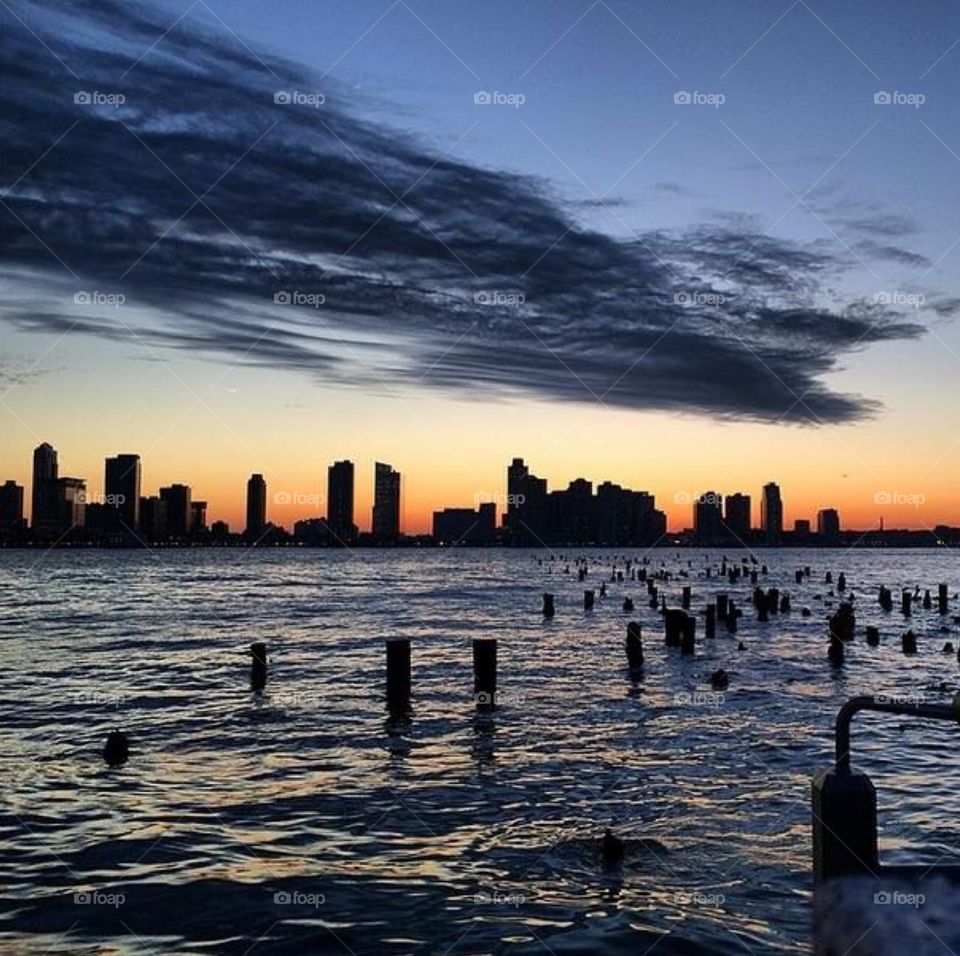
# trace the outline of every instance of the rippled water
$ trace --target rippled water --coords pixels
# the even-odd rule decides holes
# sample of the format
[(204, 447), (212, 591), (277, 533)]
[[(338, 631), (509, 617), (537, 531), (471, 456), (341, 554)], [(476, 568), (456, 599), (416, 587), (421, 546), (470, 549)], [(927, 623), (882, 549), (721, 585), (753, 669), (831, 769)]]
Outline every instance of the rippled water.
[[(641, 953), (659, 939), (656, 954), (807, 952), (810, 890), (809, 780), (832, 756), (832, 723), (838, 706), (854, 693), (909, 693), (946, 701), (959, 686), (957, 657), (940, 649), (960, 636), (951, 618), (918, 609), (912, 621), (921, 649), (914, 659), (900, 654), (901, 614), (883, 615), (875, 600), (877, 585), (959, 588), (960, 562), (955, 552), (765, 552), (766, 584), (791, 593), (794, 611), (761, 625), (747, 609), (737, 635), (701, 640), (692, 661), (663, 646), (662, 623), (638, 582), (614, 583), (592, 613), (582, 611), (582, 585), (542, 551), (181, 551), (0, 552), (0, 708), (4, 778), (0, 841), (0, 948), (36, 953), (491, 953)], [(954, 728), (867, 715), (854, 728), (854, 764), (870, 772), (880, 792), (882, 856), (889, 861), (958, 862), (960, 783)], [(826, 570), (845, 571), (858, 608), (858, 637), (840, 674), (825, 661)], [(383, 700), (384, 637), (413, 638), (414, 712), (401, 728), (386, 722)], [(716, 590), (728, 590), (746, 610), (750, 581), (730, 586), (701, 572), (719, 553), (654, 551), (649, 560), (691, 574), (665, 585), (671, 604), (690, 582), (697, 611)], [(478, 717), (473, 704), (470, 638), (499, 637), (501, 707)], [(643, 621), (647, 672), (635, 687), (624, 670), (623, 638), (629, 617)], [(628, 840), (628, 858), (619, 872), (601, 871), (596, 839), (608, 825)], [(133, 755), (125, 767), (108, 770), (98, 756), (106, 733), (117, 726), (131, 733)], [(270, 644), (270, 680), (262, 702), (249, 693), (249, 643)], [(690, 702), (717, 665), (732, 675), (723, 701)], [(594, 551), (589, 587), (608, 579), (613, 552)], [(884, 643), (872, 650), (861, 639), (863, 623), (879, 623)], [(540, 617), (540, 592), (557, 594), (557, 617)], [(794, 569), (812, 565), (810, 584), (795, 585)], [(621, 611), (624, 593), (636, 597), (636, 613)]]

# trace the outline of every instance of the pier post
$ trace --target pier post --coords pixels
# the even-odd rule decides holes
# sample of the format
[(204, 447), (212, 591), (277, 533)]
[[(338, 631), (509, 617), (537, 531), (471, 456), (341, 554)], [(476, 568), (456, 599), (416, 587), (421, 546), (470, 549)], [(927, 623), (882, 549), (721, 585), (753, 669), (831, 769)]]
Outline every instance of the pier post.
[(257, 642), (252, 644), (250, 649), (252, 658), (250, 679), (251, 689), (256, 693), (260, 694), (264, 690), (267, 679), (267, 645), (263, 642)]
[(549, 593), (543, 593), (543, 607), (542, 612), (544, 617), (553, 617), (555, 613), (555, 608), (554, 595)]
[(497, 639), (485, 638), (477, 638), (472, 641), (473, 650), (474, 696), (477, 707), (483, 709), (493, 709), (495, 705), (497, 677)]
[(681, 625), (681, 653), (685, 655), (693, 655), (695, 651), (696, 618), (692, 615), (684, 614)]
[(683, 622), (686, 616), (682, 610), (678, 609), (667, 609), (664, 616), (665, 640), (665, 645), (672, 647), (677, 647), (681, 645), (683, 626)]
[(628, 622), (626, 641), (626, 653), (628, 661), (628, 666), (631, 672), (633, 673), (643, 670), (642, 632), (640, 623), (635, 621)]
[(387, 688), (387, 706), (391, 714), (398, 715), (408, 712), (411, 690), (411, 644), (408, 638), (394, 638), (386, 640)]
[(865, 774), (831, 767), (815, 776), (812, 783), (813, 851), (814, 882), (818, 884), (834, 876), (856, 874), (869, 874), (876, 871), (879, 864), (877, 838), (877, 806), (876, 791), (872, 782)]

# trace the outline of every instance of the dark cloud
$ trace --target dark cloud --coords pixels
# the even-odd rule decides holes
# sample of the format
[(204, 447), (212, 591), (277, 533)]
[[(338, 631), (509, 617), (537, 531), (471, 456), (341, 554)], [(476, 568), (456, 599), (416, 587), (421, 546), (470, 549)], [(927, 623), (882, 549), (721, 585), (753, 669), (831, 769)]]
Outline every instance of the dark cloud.
[(886, 243), (880, 243), (865, 239), (856, 243), (855, 248), (857, 252), (874, 259), (890, 261), (910, 267), (920, 267), (930, 265), (930, 260), (925, 256), (902, 247)]
[[(851, 264), (825, 245), (804, 246), (767, 236), (749, 220), (731, 218), (676, 234), (653, 230), (622, 240), (590, 230), (539, 180), (467, 164), (362, 116), (347, 90), (319, 83), (297, 66), (253, 52), (230, 35), (180, 23), (154, 45), (169, 25), (148, 10), (106, 0), (60, 0), (18, 8), (64, 65), (10, 13), (4, 13), (3, 54), (5, 64), (3, 256), (16, 285), (6, 319), (28, 329), (124, 338), (314, 375), (321, 381), (379, 389), (410, 383), (460, 394), (518, 395), (774, 421), (852, 421), (875, 410), (869, 399), (836, 392), (823, 382), (847, 351), (879, 341), (917, 336), (923, 329), (884, 307), (863, 304), (829, 305), (828, 289)], [(70, 290), (102, 290), (127, 297), (122, 308), (73, 303)], [(77, 91), (124, 95), (120, 106), (74, 104)], [(276, 91), (326, 97), (323, 106), (273, 102)]]

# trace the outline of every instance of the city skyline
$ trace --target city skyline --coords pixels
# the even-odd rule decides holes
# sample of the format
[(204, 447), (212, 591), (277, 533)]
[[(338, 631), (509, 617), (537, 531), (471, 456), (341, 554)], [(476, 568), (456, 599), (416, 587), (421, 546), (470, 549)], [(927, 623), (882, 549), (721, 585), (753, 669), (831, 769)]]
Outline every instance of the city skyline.
[[(502, 472), (501, 488), (476, 489), (468, 500), (437, 502), (426, 527), (404, 525), (400, 471), (383, 462), (374, 462), (368, 521), (356, 509), (356, 464), (348, 459), (334, 460), (325, 469), (326, 491), (272, 487), (262, 471), (250, 474), (245, 485), (243, 521), (232, 520), (207, 501), (192, 497), (196, 488), (184, 481), (158, 487), (156, 494), (143, 493), (141, 456), (130, 452), (105, 457), (101, 490), (82, 477), (61, 475), (59, 451), (47, 441), (33, 449), (31, 477), (24, 484), (0, 474), (4, 524), (9, 527), (16, 512), (34, 530), (74, 524), (76, 504), (114, 506), (121, 529), (148, 533), (161, 527), (173, 538), (184, 538), (215, 524), (258, 541), (271, 526), (288, 530), (298, 524), (323, 519), (324, 533), (340, 544), (351, 544), (359, 533), (369, 534), (374, 542), (390, 543), (402, 536), (432, 535), (442, 538), (477, 537), (478, 543), (488, 543), (487, 529), (513, 529), (514, 543), (545, 544), (552, 535), (537, 530), (548, 525), (551, 503), (573, 496), (603, 503), (604, 496), (630, 495), (635, 502), (625, 507), (660, 516), (652, 529), (636, 530), (631, 539), (652, 544), (667, 534), (690, 532), (699, 543), (742, 542), (759, 531), (765, 544), (777, 544), (785, 533), (819, 536), (823, 541), (838, 540), (841, 530), (858, 526), (841, 518), (842, 510), (826, 502), (806, 515), (789, 511), (778, 482), (766, 481), (756, 499), (749, 489), (693, 491), (678, 489), (663, 497), (645, 489), (634, 491), (608, 479), (598, 482), (580, 476), (551, 489), (549, 479), (533, 474), (524, 459), (515, 456)], [(874, 495), (875, 519), (858, 530), (870, 531), (897, 528), (932, 532), (934, 527), (951, 527), (949, 520), (918, 528), (889, 521), (892, 493), (881, 491)], [(438, 515), (446, 532), (437, 536)], [(600, 539), (615, 537), (608, 529), (599, 535)]]
[[(25, 3), (4, 17), (3, 49), (18, 68), (4, 92), (15, 135), (5, 151), (3, 259), (5, 306), (0, 326), (0, 472), (26, 484), (29, 451), (50, 435), (70, 469), (96, 488), (105, 455), (138, 448), (157, 488), (186, 482), (234, 526), (245, 519), (244, 488), (236, 477), (265, 470), (271, 485), (320, 494), (328, 460), (393, 461), (405, 476), (404, 527), (425, 532), (436, 508), (500, 486), (499, 463), (522, 451), (555, 485), (586, 473), (658, 493), (673, 527), (689, 519), (670, 500), (681, 475), (686, 489), (750, 489), (755, 504), (772, 473), (787, 492), (786, 524), (835, 506), (850, 527), (876, 521), (875, 494), (888, 494), (887, 524), (917, 528), (960, 523), (960, 408), (945, 399), (960, 363), (960, 249), (951, 212), (960, 202), (952, 106), (958, 55), (943, 40), (958, 14), (944, 2), (921, 21), (898, 4), (851, 4), (818, 13), (797, 3), (777, 19), (762, 2), (744, 2), (735, 18), (689, 3), (645, 10), (561, 0), (538, 14), (499, 4), (479, 19), (462, 4), (379, 6), (359, 0), (310, 42), (296, 26), (313, 15), (300, 0), (270, 15), (250, 0), (237, 0), (221, 21), (187, 0), (83, 12), (64, 0)], [(209, 59), (204, 77), (224, 76), (231, 96), (185, 67), (199, 47)], [(372, 508), (372, 481), (358, 482), (357, 513)], [(194, 145), (185, 154), (179, 130), (186, 123)], [(500, 43), (500, 22), (511, 22), (511, 44)], [(788, 103), (790, 123), (768, 121)], [(292, 506), (277, 513), (285, 525), (297, 518)]]

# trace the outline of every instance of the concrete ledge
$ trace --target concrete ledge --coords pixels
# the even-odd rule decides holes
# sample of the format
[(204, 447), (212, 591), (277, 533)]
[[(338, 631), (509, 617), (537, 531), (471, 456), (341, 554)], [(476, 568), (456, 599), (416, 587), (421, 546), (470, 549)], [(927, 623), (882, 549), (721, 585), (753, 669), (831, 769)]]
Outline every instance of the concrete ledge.
[(865, 876), (847, 876), (830, 879), (816, 890), (814, 900), (814, 953), (818, 956), (933, 956), (943, 956), (951, 952), (960, 952), (960, 886), (940, 876), (916, 879), (884, 875), (880, 878)]

